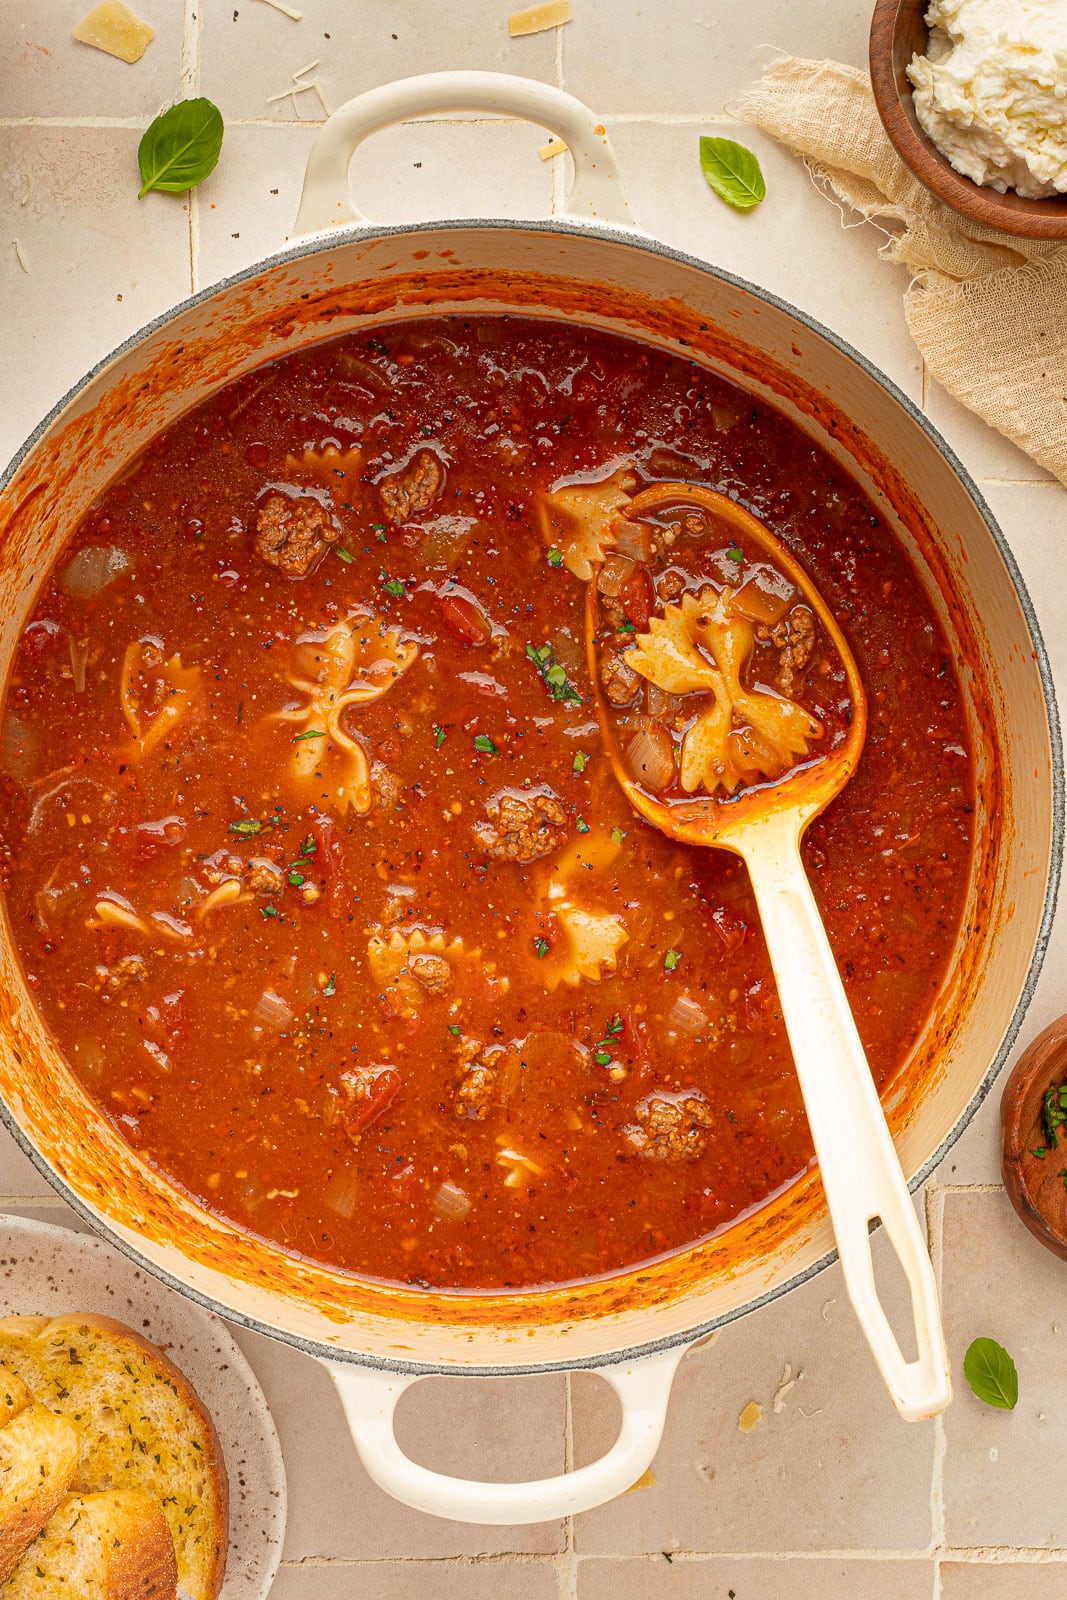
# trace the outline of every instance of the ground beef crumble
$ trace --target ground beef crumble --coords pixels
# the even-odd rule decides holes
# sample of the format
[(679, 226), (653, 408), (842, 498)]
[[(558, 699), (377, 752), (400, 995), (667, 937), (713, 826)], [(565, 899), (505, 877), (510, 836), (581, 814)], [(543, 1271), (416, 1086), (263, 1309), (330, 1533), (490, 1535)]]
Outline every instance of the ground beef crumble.
[(471, 833), (491, 858), (529, 863), (549, 853), (559, 845), (565, 836), (567, 816), (564, 806), (550, 789), (518, 794), (509, 790), (501, 791), (486, 803), (486, 817), (473, 825)]
[(434, 452), (426, 449), (417, 452), (415, 456), (401, 468), (384, 476), (377, 484), (384, 512), (392, 522), (400, 524), (406, 522), (415, 514), (428, 509), (438, 495), (444, 483), (444, 468)]
[(697, 1160), (705, 1153), (709, 1128), (713, 1125), (712, 1112), (698, 1091), (686, 1090), (680, 1094), (652, 1093), (637, 1108), (638, 1123), (624, 1128), (624, 1136), (633, 1151), (644, 1160), (674, 1163)]
[(272, 491), (261, 504), (256, 515), (255, 551), (266, 563), (291, 576), (305, 576), (338, 535), (319, 500), (307, 496), (294, 498)]

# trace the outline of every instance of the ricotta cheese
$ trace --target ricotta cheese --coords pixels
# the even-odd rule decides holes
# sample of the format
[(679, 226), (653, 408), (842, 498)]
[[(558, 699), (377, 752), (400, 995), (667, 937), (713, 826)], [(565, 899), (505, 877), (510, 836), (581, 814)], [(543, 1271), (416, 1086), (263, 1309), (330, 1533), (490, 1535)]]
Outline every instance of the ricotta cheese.
[(1067, 191), (1067, 0), (933, 0), (925, 18), (931, 30), (927, 56), (915, 56), (908, 68), (917, 116), (925, 132), (952, 166), (976, 183), (1003, 192), (1010, 187), (1025, 197), (1040, 198)]

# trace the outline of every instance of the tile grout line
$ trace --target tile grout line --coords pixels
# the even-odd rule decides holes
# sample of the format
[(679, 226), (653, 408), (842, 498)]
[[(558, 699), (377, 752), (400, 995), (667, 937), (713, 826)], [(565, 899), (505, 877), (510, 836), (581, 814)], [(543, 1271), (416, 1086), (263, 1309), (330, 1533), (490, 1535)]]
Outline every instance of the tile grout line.
[[(560, 1553), (511, 1551), (465, 1556), (443, 1556), (393, 1555), (365, 1558), (310, 1556), (280, 1563), (284, 1569), (358, 1569), (403, 1565), (462, 1569), (467, 1567), (533, 1565), (558, 1568)], [(716, 1561), (752, 1561), (795, 1562), (831, 1560), (856, 1563), (878, 1561), (902, 1564), (930, 1563), (932, 1553), (927, 1549), (898, 1550), (874, 1548), (824, 1549), (814, 1547), (803, 1550), (670, 1550), (672, 1562), (695, 1566)], [(966, 1546), (946, 1549), (938, 1555), (958, 1565), (981, 1566), (1000, 1565), (1067, 1566), (1067, 1547)], [(592, 1560), (663, 1562), (662, 1548), (619, 1552), (593, 1551), (577, 1559), (583, 1562)], [(561, 1594), (560, 1600), (570, 1600), (569, 1596)]]
[[(575, 1517), (569, 1514), (564, 1520), (564, 1548), (560, 1555), (558, 1563), (559, 1589), (558, 1600), (577, 1600), (577, 1563)], [(569, 1473), (574, 1466), (573, 1431), (573, 1373), (567, 1373), (565, 1384), (564, 1447), (564, 1470)]]
[[(181, 81), (183, 90), (198, 94), (200, 87), (200, 56), (201, 28), (199, 6), (206, 0), (186, 0), (181, 57)], [(200, 238), (199, 194), (195, 188), (189, 191), (188, 198), (189, 270), (191, 292), (195, 293), (198, 287), (198, 265)]]

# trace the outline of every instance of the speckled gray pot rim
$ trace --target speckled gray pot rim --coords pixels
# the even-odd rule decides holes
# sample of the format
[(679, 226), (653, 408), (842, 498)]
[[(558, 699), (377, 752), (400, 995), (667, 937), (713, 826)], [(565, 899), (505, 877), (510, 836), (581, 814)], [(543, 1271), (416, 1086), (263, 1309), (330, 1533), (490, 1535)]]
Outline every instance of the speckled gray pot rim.
[[(1064, 776), (1061, 731), (1053, 677), (1034, 607), (1012, 550), (972, 476), (931, 421), (897, 384), (847, 341), (782, 298), (748, 280), (644, 234), (616, 227), (554, 217), (526, 220), (473, 218), (391, 225), (371, 224), (349, 225), (301, 239), (188, 296), (140, 328), (94, 365), (53, 407), (18, 450), (0, 477), (1, 492), (32, 450), (80, 394), (104, 372), (188, 310), (288, 262), (327, 252), (347, 244), (454, 231), (506, 231), (598, 240), (656, 256), (717, 279), (778, 310), (841, 352), (883, 390), (929, 438), (959, 479), (985, 523), (1019, 599), (1034, 650), (1044, 696), (1053, 760), (1053, 839), (1043, 914), (1028, 974), (1008, 1028), (988, 1070), (952, 1129), (910, 1182), (911, 1192), (918, 1190), (957, 1141), (988, 1096), (1013, 1047), (1039, 977), (1051, 933), (1061, 873), (1064, 829)], [(212, 1298), (155, 1264), (102, 1221), (64, 1182), (19, 1127), (6, 1104), (0, 1101), (0, 1119), (33, 1164), (71, 1207), (114, 1246), (173, 1289), (234, 1324), (281, 1341), (320, 1359), (412, 1375), (485, 1377), (598, 1368), (622, 1364), (694, 1344), (814, 1278), (838, 1258), (835, 1249), (760, 1296), (712, 1320), (636, 1346), (578, 1359), (470, 1367), (392, 1360), (343, 1349), (275, 1327)]]

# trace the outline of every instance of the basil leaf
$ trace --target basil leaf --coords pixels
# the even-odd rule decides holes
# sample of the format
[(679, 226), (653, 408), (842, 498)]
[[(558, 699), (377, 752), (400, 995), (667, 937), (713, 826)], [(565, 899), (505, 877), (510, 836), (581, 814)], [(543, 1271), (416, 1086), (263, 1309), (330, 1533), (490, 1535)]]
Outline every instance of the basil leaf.
[(719, 137), (702, 136), (699, 143), (701, 168), (708, 184), (722, 200), (736, 210), (745, 211), (752, 210), (766, 195), (766, 185), (759, 163), (753, 152), (735, 141)]
[(991, 1338), (981, 1337), (974, 1340), (966, 1352), (964, 1367), (965, 1377), (976, 1397), (992, 1407), (1011, 1410), (1016, 1406), (1019, 1391), (1017, 1370), (1011, 1357), (1003, 1347)]
[(183, 193), (198, 185), (212, 172), (218, 161), (224, 134), (223, 119), (217, 107), (208, 99), (201, 97), (178, 102), (154, 120), (143, 135), (138, 148), (138, 162), (143, 183), (138, 198), (153, 190), (171, 193)]

